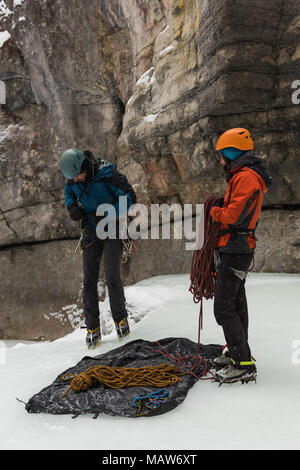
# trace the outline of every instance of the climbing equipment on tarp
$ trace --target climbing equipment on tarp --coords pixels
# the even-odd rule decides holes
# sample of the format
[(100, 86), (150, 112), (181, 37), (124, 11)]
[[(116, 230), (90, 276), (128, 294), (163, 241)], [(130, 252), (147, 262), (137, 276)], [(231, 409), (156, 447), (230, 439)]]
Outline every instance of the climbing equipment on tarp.
[[(172, 361), (182, 375), (190, 375), (194, 377), (198, 380), (206, 380), (214, 378), (214, 374), (210, 371), (210, 365), (209, 361), (199, 356), (199, 344), (197, 345), (197, 349), (196, 354), (182, 356), (177, 351), (175, 355), (169, 354), (167, 350), (157, 341), (153, 343), (153, 351), (158, 352)], [(201, 372), (197, 374), (195, 372), (196, 369), (201, 370)], [(157, 345), (159, 349), (154, 348)]]
[(168, 394), (168, 390), (169, 389), (165, 388), (163, 389), (156, 391), (158, 392), (154, 392), (141, 396), (137, 396), (134, 400), (133, 406), (137, 407), (138, 409), (136, 416), (141, 416), (145, 415), (141, 412), (143, 406), (153, 411), (157, 411), (156, 410), (161, 404)]
[(125, 387), (142, 386), (147, 386), (162, 387), (167, 385), (171, 385), (181, 380), (180, 376), (181, 374), (180, 370), (173, 366), (166, 364), (161, 364), (161, 365), (142, 368), (128, 368), (122, 367), (96, 366), (90, 368), (77, 375), (71, 374), (65, 374), (61, 379), (65, 381), (72, 379), (70, 386), (62, 396), (64, 398), (71, 388), (75, 392), (84, 391), (93, 386), (98, 382), (100, 382), (111, 388), (120, 389)]
[[(105, 413), (112, 416), (119, 416), (136, 418), (138, 415), (148, 417), (165, 413), (179, 406), (185, 399), (190, 388), (205, 374), (209, 378), (209, 372), (213, 365), (213, 360), (222, 354), (222, 345), (199, 345), (185, 338), (167, 338), (154, 342), (139, 340), (132, 341), (105, 353), (91, 357), (86, 356), (76, 365), (61, 373), (54, 382), (29, 399), (25, 409), (30, 413), (68, 414), (75, 416), (89, 413), (96, 416), (100, 413)], [(83, 381), (76, 384), (80, 387), (86, 386), (86, 378), (91, 381), (92, 386), (78, 393), (69, 385), (79, 375)], [(87, 370), (95, 370), (102, 365), (102, 379), (104, 374), (106, 384), (86, 374)], [(194, 362), (197, 349), (203, 361)], [(138, 381), (138, 385), (128, 385), (129, 379)], [(159, 396), (162, 389), (168, 389), (168, 393), (164, 396)], [(140, 371), (149, 370), (149, 375), (144, 374), (138, 375)], [(135, 370), (130, 375), (126, 374), (126, 369)], [(173, 372), (166, 375), (167, 370)], [(120, 385), (124, 388), (114, 388)], [(148, 385), (143, 385), (147, 381)]]

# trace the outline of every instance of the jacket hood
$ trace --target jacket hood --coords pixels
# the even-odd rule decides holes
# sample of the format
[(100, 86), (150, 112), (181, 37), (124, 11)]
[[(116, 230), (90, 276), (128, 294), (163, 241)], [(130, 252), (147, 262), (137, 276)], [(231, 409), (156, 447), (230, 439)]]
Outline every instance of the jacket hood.
[(246, 152), (231, 165), (230, 171), (232, 175), (237, 173), (239, 171), (244, 167), (246, 167), (257, 173), (262, 179), (265, 185), (267, 191), (271, 186), (273, 181), (271, 176), (265, 167), (262, 160), (256, 156), (255, 151), (251, 150)]
[(96, 180), (100, 178), (107, 177), (111, 175), (111, 171), (114, 166), (112, 163), (102, 160), (97, 160), (93, 170), (94, 170), (92, 174), (90, 172), (89, 177), (88, 179), (87, 177), (86, 183)]
[(84, 151), (83, 153), (85, 157), (81, 167), (81, 171), (86, 171), (87, 175), (87, 177), (85, 181), (85, 183), (87, 183), (93, 180), (99, 176), (99, 171), (102, 177), (104, 173), (107, 171), (102, 172), (101, 170), (108, 167), (114, 166), (110, 163), (94, 156), (92, 152), (88, 151)]

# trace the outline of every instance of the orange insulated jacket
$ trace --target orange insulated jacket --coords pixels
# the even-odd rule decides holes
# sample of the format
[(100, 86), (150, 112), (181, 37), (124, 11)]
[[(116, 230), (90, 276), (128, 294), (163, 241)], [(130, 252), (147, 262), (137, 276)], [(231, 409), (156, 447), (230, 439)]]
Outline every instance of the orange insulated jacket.
[(272, 184), (272, 178), (264, 167), (261, 160), (255, 155), (254, 151), (247, 152), (234, 163), (231, 169), (229, 184), (224, 199), (224, 207), (212, 207), (210, 214), (213, 220), (221, 223), (221, 230), (218, 245), (219, 251), (224, 252), (236, 253), (250, 252), (254, 250), (256, 245), (256, 239), (254, 234), (261, 212), (264, 194)]

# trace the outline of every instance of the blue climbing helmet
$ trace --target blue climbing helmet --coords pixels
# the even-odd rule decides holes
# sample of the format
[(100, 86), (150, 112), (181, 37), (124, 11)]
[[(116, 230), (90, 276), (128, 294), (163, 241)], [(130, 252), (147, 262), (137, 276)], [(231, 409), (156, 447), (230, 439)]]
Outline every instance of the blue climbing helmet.
[(85, 159), (84, 153), (79, 150), (75, 149), (68, 149), (61, 155), (60, 162), (60, 169), (62, 173), (65, 177), (69, 179), (73, 179), (80, 174), (82, 165)]

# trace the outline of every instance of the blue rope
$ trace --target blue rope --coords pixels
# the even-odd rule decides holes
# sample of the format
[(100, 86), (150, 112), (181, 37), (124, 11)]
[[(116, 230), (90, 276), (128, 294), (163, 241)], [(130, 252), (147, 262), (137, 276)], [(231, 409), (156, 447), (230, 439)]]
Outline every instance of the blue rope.
[(162, 402), (168, 394), (168, 390), (169, 389), (165, 388), (154, 392), (152, 392), (146, 395), (141, 396), (137, 396), (134, 400), (133, 406), (137, 407), (138, 409), (136, 417), (137, 416), (143, 416), (140, 412), (143, 404), (149, 409), (153, 410), (154, 411), (160, 406)]

